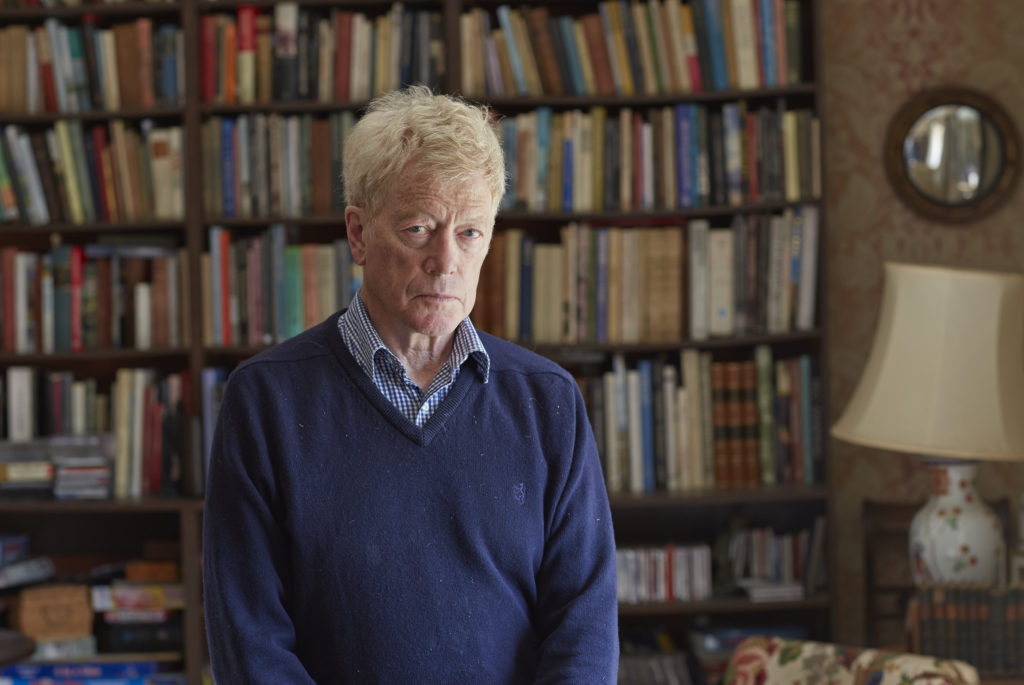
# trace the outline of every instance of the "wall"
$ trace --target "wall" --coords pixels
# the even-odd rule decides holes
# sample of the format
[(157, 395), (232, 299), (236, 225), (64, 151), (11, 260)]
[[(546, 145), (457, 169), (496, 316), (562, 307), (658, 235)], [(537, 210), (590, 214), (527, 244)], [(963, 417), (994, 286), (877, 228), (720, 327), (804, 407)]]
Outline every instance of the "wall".
[[(869, 353), (882, 290), (883, 262), (888, 260), (1024, 271), (1024, 185), (1018, 185), (1014, 197), (992, 216), (963, 226), (939, 225), (917, 217), (902, 205), (888, 186), (882, 163), (882, 146), (889, 120), (913, 92), (946, 83), (972, 86), (996, 97), (1011, 114), (1019, 131), (1024, 129), (1024, 10), (1024, 2), (1014, 0), (821, 0), (825, 131), (825, 175), (829, 242), (827, 287), (830, 345), (830, 420), (834, 422), (849, 398)], [(864, 639), (862, 539), (860, 529), (860, 504), (865, 497), (899, 500), (924, 500), (928, 493), (928, 475), (913, 456), (860, 448), (832, 440), (832, 478), (837, 490), (833, 543), (839, 549), (833, 586), (842, 588), (834, 631), (837, 642), (862, 643)], [(980, 468), (979, 487), (986, 498), (1024, 491), (1024, 467), (985, 464)]]

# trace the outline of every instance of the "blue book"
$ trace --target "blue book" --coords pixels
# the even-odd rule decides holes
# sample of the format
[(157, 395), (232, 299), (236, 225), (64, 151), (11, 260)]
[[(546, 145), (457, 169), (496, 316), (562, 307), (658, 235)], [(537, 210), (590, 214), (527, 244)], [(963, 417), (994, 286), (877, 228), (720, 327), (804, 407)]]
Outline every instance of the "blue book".
[[(730, 88), (724, 38), (723, 19), (721, 5), (718, 0), (694, 0), (695, 3), (702, 3), (706, 24), (711, 64), (711, 73), (714, 89), (723, 90)], [(770, 4), (773, 0), (765, 0)]]
[(165, 106), (176, 106), (179, 100), (176, 49), (176, 31), (174, 25), (164, 24), (159, 27), (157, 37), (157, 44), (159, 48), (160, 69), (159, 98)]
[(204, 464), (208, 467), (212, 452), (215, 425), (219, 410), (220, 401), (224, 384), (227, 378), (227, 370), (223, 367), (206, 367), (202, 370), (200, 379), (201, 385), (203, 435), (205, 455)]
[(534, 266), (535, 240), (532, 236), (524, 235), (521, 244), (520, 279), (520, 302), (519, 341), (531, 341), (533, 332), (533, 307), (533, 278)]
[(224, 216), (231, 217), (235, 216), (234, 179), (235, 172), (234, 161), (234, 130), (235, 122), (233, 118), (223, 117), (221, 121), (221, 141), (220, 145), (221, 159), (222, 212)]
[(640, 359), (636, 367), (640, 377), (641, 422), (642, 430), (644, 492), (650, 492), (655, 489), (656, 473), (654, 442), (654, 420), (652, 362), (648, 359)]
[[(94, 51), (96, 62), (96, 71), (98, 75), (105, 74), (105, 63), (103, 55), (102, 42), (102, 36), (100, 31), (93, 31), (91, 37), (94, 47)], [(104, 80), (101, 75), (97, 80), (93, 87), (99, 95), (99, 100), (102, 104), (101, 109), (109, 109), (108, 102), (110, 96), (106, 93)]]
[(513, 38), (515, 34), (512, 28), (510, 5), (502, 4), (496, 10), (498, 22), (505, 36), (515, 84), (515, 90), (518, 95), (527, 95), (526, 81), (521, 59)]
[(557, 19), (561, 38), (568, 64), (568, 71), (571, 79), (568, 85), (572, 94), (581, 95), (586, 94), (586, 88), (579, 51), (576, 41), (572, 16), (564, 15)]
[(66, 679), (85, 680), (118, 678), (123, 679), (138, 679), (158, 673), (159, 663), (151, 661), (127, 661), (123, 662), (74, 662), (46, 663), (24, 662), (4, 667), (0, 673), (2, 677), (21, 679)]
[(759, 16), (761, 20), (759, 28), (761, 32), (764, 80), (764, 85), (770, 87), (778, 85), (777, 78), (777, 50), (775, 38), (774, 5), (773, 0), (759, 0), (760, 4)]
[(538, 194), (537, 205), (542, 210), (547, 207), (547, 187), (550, 159), (550, 142), (552, 115), (551, 107), (541, 106), (536, 111), (537, 162), (537, 190)]
[(211, 300), (213, 304), (212, 327), (212, 341), (214, 345), (222, 345), (224, 340), (221, 322), (221, 313), (219, 305), (222, 301), (221, 284), (221, 269), (222, 257), (220, 245), (221, 241), (220, 236), (225, 229), (220, 226), (214, 226), (209, 229), (208, 239), (209, 244), (211, 279)]
[(692, 206), (693, 200), (692, 189), (694, 182), (694, 176), (692, 167), (690, 111), (693, 105), (683, 104), (677, 104), (674, 108), (675, 137), (677, 146), (675, 159), (676, 165), (677, 203), (680, 207), (687, 207)]

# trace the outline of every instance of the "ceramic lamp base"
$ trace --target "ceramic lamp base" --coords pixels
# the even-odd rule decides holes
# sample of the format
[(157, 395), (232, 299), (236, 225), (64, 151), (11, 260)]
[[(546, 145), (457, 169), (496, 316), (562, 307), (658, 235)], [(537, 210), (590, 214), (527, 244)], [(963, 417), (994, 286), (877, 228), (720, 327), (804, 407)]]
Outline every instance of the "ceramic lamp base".
[(933, 461), (929, 463), (933, 484), (931, 497), (913, 519), (910, 530), (909, 550), (912, 573), (916, 584), (939, 583), (999, 583), (1003, 577), (1001, 570), (1007, 561), (1001, 523), (992, 509), (982, 501), (975, 488), (976, 462)]

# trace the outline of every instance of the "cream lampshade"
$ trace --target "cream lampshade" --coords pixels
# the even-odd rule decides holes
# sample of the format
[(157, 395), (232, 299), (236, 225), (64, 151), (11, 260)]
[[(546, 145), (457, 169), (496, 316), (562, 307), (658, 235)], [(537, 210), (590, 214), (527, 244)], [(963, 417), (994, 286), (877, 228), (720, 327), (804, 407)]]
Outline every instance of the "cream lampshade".
[(932, 497), (913, 519), (910, 534), (911, 565), (916, 582), (996, 582), (1006, 564), (1005, 542), (999, 519), (979, 497), (974, 484), (977, 460), (1012, 461), (1024, 459), (1024, 276), (1017, 274), (886, 262), (884, 290), (878, 327), (866, 367), (845, 411), (831, 430), (833, 437), (864, 446), (920, 454), (931, 466), (933, 477)]

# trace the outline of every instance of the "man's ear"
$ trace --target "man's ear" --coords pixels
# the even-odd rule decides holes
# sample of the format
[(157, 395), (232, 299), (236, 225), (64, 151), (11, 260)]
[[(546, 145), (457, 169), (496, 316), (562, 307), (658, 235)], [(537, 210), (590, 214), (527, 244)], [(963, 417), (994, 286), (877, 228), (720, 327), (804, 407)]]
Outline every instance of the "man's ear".
[(361, 266), (365, 265), (366, 250), (365, 233), (367, 229), (364, 221), (365, 217), (365, 213), (362, 208), (350, 205), (345, 210), (346, 233), (354, 263)]

